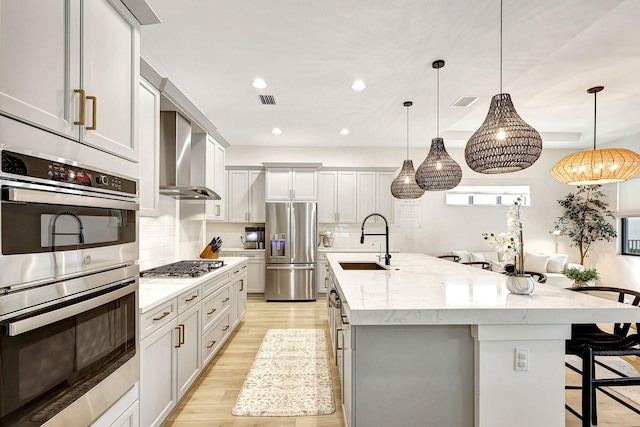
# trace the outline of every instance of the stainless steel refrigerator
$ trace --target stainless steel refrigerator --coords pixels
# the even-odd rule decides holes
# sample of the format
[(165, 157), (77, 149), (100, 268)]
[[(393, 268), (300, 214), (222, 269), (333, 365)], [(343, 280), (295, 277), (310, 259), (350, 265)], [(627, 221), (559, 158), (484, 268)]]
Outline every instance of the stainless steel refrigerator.
[(266, 202), (265, 237), (267, 241), (265, 250), (266, 270), (265, 296), (267, 301), (281, 301), (316, 300), (316, 282), (317, 226), (317, 202)]

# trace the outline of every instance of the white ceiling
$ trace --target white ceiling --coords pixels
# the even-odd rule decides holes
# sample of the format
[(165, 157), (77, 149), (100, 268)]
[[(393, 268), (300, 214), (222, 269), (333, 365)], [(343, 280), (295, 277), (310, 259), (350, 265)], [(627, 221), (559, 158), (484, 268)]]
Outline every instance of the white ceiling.
[[(436, 58), (447, 61), (440, 73), (440, 133), (448, 147), (462, 147), (484, 119), (491, 97), (500, 92), (500, 0), (147, 0), (163, 22), (141, 28), (142, 54), (150, 63), (166, 73), (216, 125), (220, 134), (232, 145), (387, 147), (404, 147), (407, 142), (407, 113), (402, 101), (414, 101), (409, 111), (409, 140), (412, 147), (425, 146), (436, 136), (436, 72), (431, 65)], [(587, 148), (593, 145), (594, 99), (586, 90), (599, 84), (606, 87), (597, 97), (597, 140), (599, 145), (640, 133), (640, 0), (503, 0), (503, 91), (510, 94), (521, 117), (541, 133), (545, 148)], [(480, 99), (469, 108), (449, 107), (459, 96), (476, 96)], [(358, 78), (368, 85), (363, 92), (354, 92), (349, 85)], [(274, 95), (277, 105), (262, 105), (257, 95)], [(268, 83), (267, 89), (255, 89), (250, 83), (260, 77)], [(281, 136), (270, 133), (275, 126), (283, 129)], [(338, 132), (347, 127), (351, 133), (344, 137)]]

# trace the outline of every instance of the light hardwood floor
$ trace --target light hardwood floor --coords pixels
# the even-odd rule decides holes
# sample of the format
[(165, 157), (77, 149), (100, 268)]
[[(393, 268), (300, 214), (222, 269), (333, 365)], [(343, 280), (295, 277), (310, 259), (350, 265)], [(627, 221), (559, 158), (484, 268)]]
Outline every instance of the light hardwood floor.
[[(313, 328), (328, 329), (326, 302), (322, 299), (315, 302), (301, 302), (289, 303), (249, 300), (244, 320), (231, 338), (201, 376), (195, 385), (181, 402), (165, 424), (165, 427), (305, 427), (344, 427), (343, 416), (340, 404), (341, 399), (337, 368), (332, 354), (331, 361), (336, 411), (333, 415), (310, 417), (237, 417), (230, 414), (234, 404), (266, 331), (272, 328)], [(640, 416), (600, 393), (597, 398), (599, 414), (599, 427), (640, 426)], [(566, 400), (575, 408), (580, 409), (580, 391), (567, 391)], [(566, 427), (580, 427), (580, 421), (574, 416), (566, 412)], [(576, 381), (575, 374), (568, 372), (568, 381)], [(439, 427), (430, 425), (425, 420), (425, 427)]]
[(273, 328), (311, 328), (328, 330), (327, 309), (326, 302), (323, 298), (315, 302), (267, 302), (249, 299), (244, 320), (216, 357), (209, 365), (191, 390), (184, 398), (165, 424), (165, 427), (259, 427), (267, 426), (278, 427), (344, 427), (338, 372), (332, 355), (331, 357), (332, 375), (336, 412), (332, 415), (296, 417), (237, 417), (230, 414), (266, 331)]

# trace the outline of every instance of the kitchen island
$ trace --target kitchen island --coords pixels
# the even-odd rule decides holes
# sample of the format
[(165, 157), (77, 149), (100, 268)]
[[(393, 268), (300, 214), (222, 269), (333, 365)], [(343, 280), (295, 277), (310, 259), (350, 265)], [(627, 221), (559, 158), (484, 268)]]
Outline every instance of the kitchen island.
[(341, 263), (376, 263), (377, 256), (370, 254), (339, 253), (326, 255), (330, 266), (332, 291), (328, 295), (333, 308), (329, 312), (331, 333), (342, 378), (343, 407), (347, 424), (351, 427), (383, 425), (459, 427), (563, 426), (565, 417), (564, 401), (565, 391), (564, 347), (572, 323), (637, 321), (640, 314), (636, 308), (583, 294), (539, 284), (532, 295), (515, 295), (507, 292), (504, 275), (420, 254), (394, 254), (387, 269), (358, 269), (358, 264), (342, 267)]

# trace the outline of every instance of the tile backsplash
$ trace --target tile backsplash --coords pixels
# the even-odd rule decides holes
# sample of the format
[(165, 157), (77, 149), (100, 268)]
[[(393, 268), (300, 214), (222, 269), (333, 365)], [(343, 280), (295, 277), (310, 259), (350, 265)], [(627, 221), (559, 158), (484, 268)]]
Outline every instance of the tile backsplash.
[(159, 217), (140, 217), (139, 242), (140, 247), (139, 258), (139, 263), (141, 271), (183, 259), (190, 259), (197, 258), (203, 248), (204, 221), (191, 219), (180, 219), (180, 202), (170, 197), (160, 196)]

